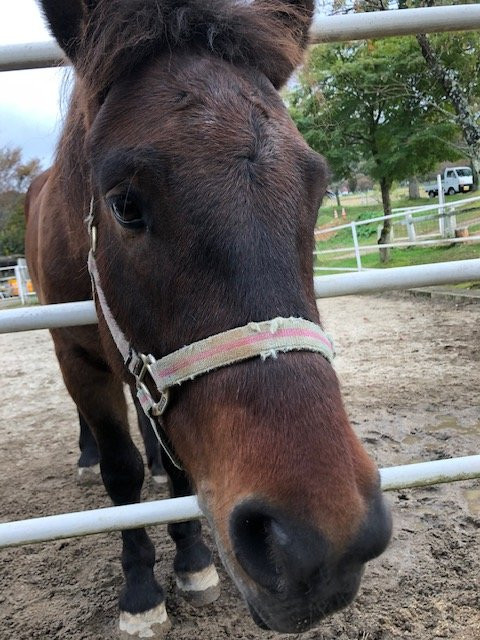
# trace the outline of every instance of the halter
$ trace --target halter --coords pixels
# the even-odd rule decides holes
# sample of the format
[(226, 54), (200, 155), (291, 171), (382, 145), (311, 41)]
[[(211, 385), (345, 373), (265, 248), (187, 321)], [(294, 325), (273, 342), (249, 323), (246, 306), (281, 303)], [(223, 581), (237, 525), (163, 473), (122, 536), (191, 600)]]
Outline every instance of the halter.
[[(150, 354), (138, 353), (129, 342), (117, 323), (108, 305), (102, 288), (95, 258), (97, 239), (97, 227), (94, 223), (94, 200), (92, 196), (87, 222), (91, 245), (88, 257), (88, 267), (92, 282), (92, 292), (96, 296), (112, 338), (124, 360), (124, 364), (135, 379), (137, 398), (150, 421), (156, 437), (176, 468), (182, 468), (172, 451), (160, 421), (168, 405), (170, 388), (184, 383), (214, 370), (256, 357), (264, 361), (270, 357), (276, 359), (279, 353), (294, 351), (307, 351), (319, 353), (331, 363), (335, 355), (332, 339), (316, 324), (301, 318), (278, 318), (261, 322), (251, 322), (244, 326), (225, 331), (183, 347), (159, 359)], [(156, 403), (145, 382), (147, 374), (153, 382), (161, 398)]]

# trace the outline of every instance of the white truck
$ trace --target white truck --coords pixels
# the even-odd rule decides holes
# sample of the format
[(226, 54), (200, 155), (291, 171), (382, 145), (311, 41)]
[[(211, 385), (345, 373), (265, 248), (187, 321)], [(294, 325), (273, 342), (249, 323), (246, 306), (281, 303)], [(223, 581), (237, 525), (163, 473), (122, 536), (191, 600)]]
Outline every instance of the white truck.
[[(446, 168), (442, 177), (442, 184), (444, 195), (453, 195), (457, 193), (467, 192), (473, 190), (473, 175), (470, 167), (457, 167), (453, 168)], [(438, 194), (438, 186), (437, 181), (424, 184), (424, 188), (430, 198), (436, 197)]]

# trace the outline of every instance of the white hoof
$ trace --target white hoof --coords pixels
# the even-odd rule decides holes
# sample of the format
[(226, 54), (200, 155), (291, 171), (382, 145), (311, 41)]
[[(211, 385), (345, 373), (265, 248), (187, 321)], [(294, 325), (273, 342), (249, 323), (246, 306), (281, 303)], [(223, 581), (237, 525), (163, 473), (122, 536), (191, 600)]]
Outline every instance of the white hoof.
[(201, 571), (189, 573), (176, 573), (176, 580), (177, 587), (184, 598), (194, 606), (203, 606), (213, 602), (220, 596), (220, 590), (219, 577), (214, 565), (212, 564)]
[(155, 484), (158, 485), (163, 485), (167, 483), (168, 481), (168, 477), (165, 473), (160, 475), (152, 475), (152, 479)]
[(120, 614), (120, 619), (119, 624), (122, 637), (126, 639), (142, 638), (156, 640), (162, 640), (170, 628), (171, 624), (167, 614), (164, 601), (154, 608), (139, 614), (133, 614), (122, 611)]
[(92, 466), (82, 467), (78, 467), (78, 472), (77, 479), (79, 484), (86, 485), (96, 484), (101, 483), (100, 463)]

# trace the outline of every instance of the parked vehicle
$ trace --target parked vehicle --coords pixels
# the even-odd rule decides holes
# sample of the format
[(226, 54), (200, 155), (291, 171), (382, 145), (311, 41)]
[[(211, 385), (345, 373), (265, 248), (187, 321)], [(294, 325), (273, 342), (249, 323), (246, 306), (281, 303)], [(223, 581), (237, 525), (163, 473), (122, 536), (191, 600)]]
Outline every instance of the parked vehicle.
[[(470, 167), (457, 167), (453, 168), (446, 168), (442, 177), (442, 184), (444, 195), (453, 195), (456, 193), (461, 193), (473, 190), (473, 175)], [(438, 196), (438, 185), (436, 180), (423, 185), (425, 190), (431, 198)]]

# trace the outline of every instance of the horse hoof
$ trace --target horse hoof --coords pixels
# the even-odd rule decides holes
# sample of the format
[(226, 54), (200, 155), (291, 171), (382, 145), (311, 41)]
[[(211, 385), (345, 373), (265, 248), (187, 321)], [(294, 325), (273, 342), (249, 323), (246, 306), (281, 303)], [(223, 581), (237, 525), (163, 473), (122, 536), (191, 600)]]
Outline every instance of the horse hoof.
[(220, 594), (220, 586), (219, 577), (214, 565), (212, 564), (206, 568), (198, 572), (186, 573), (176, 573), (176, 580), (177, 588), (184, 598), (192, 605), (196, 607), (204, 606), (216, 601)]
[(123, 611), (120, 614), (120, 620), (119, 622), (121, 640), (145, 639), (156, 640), (162, 640), (168, 632), (171, 627), (171, 623), (166, 612), (165, 603), (162, 602), (152, 609), (138, 614), (133, 614)]
[(100, 464), (95, 464), (95, 465), (83, 467), (78, 466), (77, 479), (78, 483), (82, 485), (92, 485), (101, 483)]
[(155, 485), (162, 485), (167, 484), (168, 480), (168, 476), (165, 473), (161, 474), (152, 475), (152, 479)]

